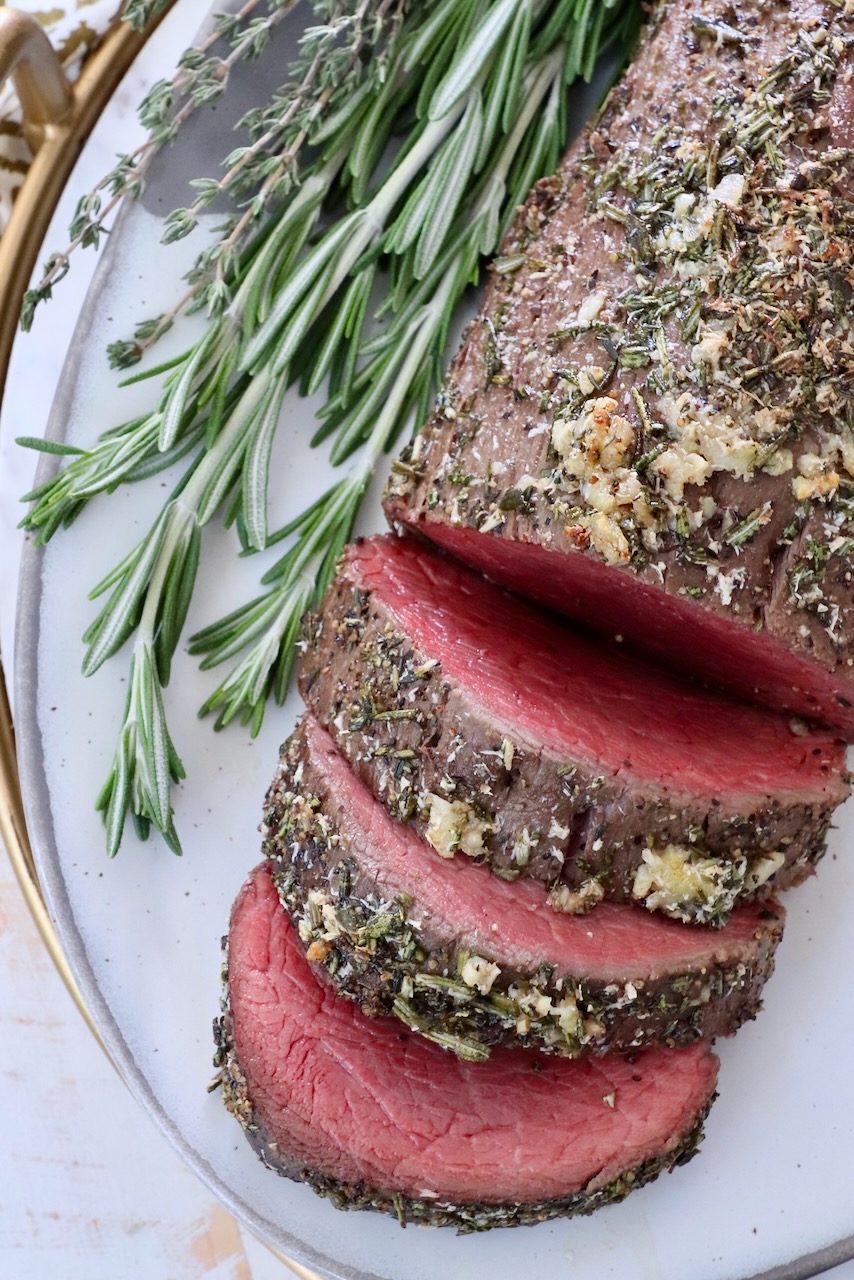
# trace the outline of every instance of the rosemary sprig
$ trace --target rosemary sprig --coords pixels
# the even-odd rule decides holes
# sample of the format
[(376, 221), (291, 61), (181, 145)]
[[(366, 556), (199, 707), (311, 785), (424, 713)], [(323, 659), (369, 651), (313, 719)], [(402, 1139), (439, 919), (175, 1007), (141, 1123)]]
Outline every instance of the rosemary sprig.
[[(317, 605), (332, 577), (338, 550), (349, 540), (360, 501), (380, 456), (390, 446), (408, 417), (423, 418), (436, 389), (452, 316), (468, 284), (476, 279), (481, 257), (493, 255), (516, 209), (538, 174), (550, 172), (566, 137), (562, 83), (573, 78), (578, 66), (567, 62), (567, 48), (560, 44), (548, 57), (532, 60), (521, 72), (512, 128), (488, 171), (488, 178), (466, 203), (449, 248), (430, 273), (413, 288), (390, 325), (378, 335), (368, 337), (355, 354), (352, 336), (349, 348), (341, 348), (331, 327), (304, 385), (310, 395), (326, 377), (343, 388), (331, 396), (319, 415), (323, 423), (314, 439), (316, 444), (334, 434), (330, 461), (341, 463), (369, 439), (358, 466), (346, 483), (355, 502), (341, 502), (341, 486), (337, 486), (304, 515), (311, 530), (319, 529), (336, 553), (321, 562), (315, 555), (313, 590), (306, 579), (306, 558), (301, 553), (302, 532), (292, 554), (279, 564), (294, 565), (294, 572), (269, 571), (261, 581), (272, 585), (265, 595), (192, 637), (190, 651), (204, 656), (203, 669), (226, 661), (248, 645), (247, 652), (205, 704), (200, 714), (217, 713), (217, 730), (237, 717), (257, 735), (270, 694), (281, 704), (286, 694), (301, 612)], [(350, 379), (335, 366), (336, 359), (357, 370)], [(254, 545), (250, 530), (243, 543), (249, 549)], [(299, 520), (281, 534), (297, 532)], [(385, 305), (394, 306), (393, 292)]]
[[(170, 328), (181, 313), (205, 308), (215, 313), (230, 299), (229, 279), (237, 266), (236, 256), (275, 205), (320, 164), (301, 166), (301, 155), (314, 141), (321, 121), (340, 112), (350, 140), (359, 104), (387, 74), (387, 50), (392, 46), (406, 0), (312, 0), (318, 22), (307, 29), (288, 81), (276, 92), (267, 108), (249, 112), (239, 124), (249, 135), (249, 144), (231, 150), (224, 160), (224, 175), (191, 180), (196, 196), (190, 207), (174, 209), (165, 221), (162, 239), (166, 245), (194, 231), (201, 213), (215, 201), (224, 199), (242, 207), (221, 226), (219, 240), (200, 254), (188, 277), (189, 287), (169, 313), (141, 322), (131, 339), (110, 345), (109, 353), (114, 367), (123, 368), (135, 363)], [(116, 167), (80, 200), (70, 228), (70, 245), (48, 257), (42, 279), (25, 295), (21, 326), (30, 329), (36, 308), (67, 273), (73, 253), (82, 248), (99, 245), (109, 220), (124, 199), (140, 197), (154, 157), (171, 141), (197, 108), (221, 98), (238, 63), (262, 56), (276, 27), (296, 6), (298, 0), (247, 0), (237, 12), (216, 14), (212, 33), (184, 54), (174, 79), (154, 84), (139, 109), (139, 119), (150, 135), (133, 153), (119, 157)], [(223, 41), (229, 51), (218, 56), (215, 47)], [(129, 21), (136, 11), (128, 7), (124, 14)]]
[[(21, 525), (34, 535), (36, 543), (43, 546), (60, 527), (67, 527), (95, 494), (112, 492), (120, 483), (141, 480), (164, 469), (195, 450), (192, 467), (199, 453), (219, 436), (226, 415), (233, 416), (247, 380), (232, 380), (245, 308), (253, 308), (270, 277), (283, 270), (307, 240), (316, 221), (330, 172), (320, 171), (305, 182), (280, 221), (244, 253), (235, 281), (236, 293), (226, 313), (212, 319), (200, 341), (172, 361), (146, 372), (145, 378), (166, 374), (158, 405), (151, 413), (106, 432), (91, 451), (73, 450), (67, 466), (22, 499), (33, 505)], [(24, 436), (18, 443), (47, 452), (60, 452), (54, 445)]]
[[(177, 851), (169, 788), (183, 773), (166, 727), (163, 694), (195, 581), (203, 526), (218, 512), (235, 521), (245, 550), (260, 550), (272, 540), (289, 539), (288, 550), (265, 578), (266, 593), (192, 639), (205, 668), (244, 655), (204, 706), (220, 727), (238, 717), (258, 731), (268, 695), (283, 700), (290, 677), (301, 615), (325, 589), (379, 459), (414, 412), (425, 412), (436, 390), (453, 310), (537, 176), (554, 168), (568, 130), (564, 84), (592, 68), (596, 55), (613, 39), (627, 39), (641, 12), (634, 0), (440, 0), (427, 10), (401, 2), (343, 4), (315, 1), (315, 11), (342, 20), (337, 29), (308, 35), (299, 84), (249, 122), (258, 147), (229, 158), (235, 188), (249, 200), (190, 274), (189, 306), (206, 301), (210, 315), (201, 339), (176, 359), (145, 375), (164, 379), (154, 411), (104, 435), (92, 451), (69, 451), (67, 466), (33, 492), (25, 526), (42, 542), (72, 520), (92, 496), (186, 458), (184, 475), (147, 535), (92, 594), (109, 596), (86, 636), (85, 674), (91, 674), (136, 632), (129, 697), (115, 762), (100, 800), (111, 854), (118, 849), (128, 811), (143, 833), (152, 822)], [(266, 526), (270, 455), (284, 397), (298, 370), (309, 389), (330, 383), (316, 442), (331, 436), (333, 463), (362, 450), (351, 473), (271, 540)], [(326, 37), (340, 53), (341, 78), (334, 89), (311, 69)], [(153, 320), (112, 358), (128, 365), (172, 320)], [(192, 225), (212, 188), (199, 185), (199, 201), (168, 221), (168, 239)], [(409, 123), (402, 140), (389, 157), (391, 128), (398, 119)], [(371, 300), (384, 290), (378, 331), (371, 318)]]
[[(184, 771), (168, 735), (161, 690), (169, 681), (172, 660), (186, 617), (198, 568), (202, 527), (212, 518), (228, 492), (247, 443), (244, 419), (234, 414), (229, 425), (191, 469), (140, 544), (90, 593), (93, 599), (111, 591), (108, 601), (84, 635), (87, 647), (82, 673), (89, 677), (137, 631), (127, 707), (114, 765), (97, 804), (106, 816), (108, 852), (114, 854), (121, 841), (127, 810), (143, 822), (136, 827), (143, 834), (152, 822), (176, 852), (181, 850), (172, 822), (168, 778), (177, 781)], [(252, 404), (243, 410), (277, 418), (281, 405), (267, 378), (258, 378), (254, 383)]]
[(216, 727), (221, 729), (237, 716), (257, 735), (270, 693), (281, 703), (287, 694), (302, 614), (317, 603), (330, 582), (341, 550), (349, 539), (363, 497), (374, 474), (376, 464), (389, 443), (429, 357), (437, 326), (449, 324), (453, 291), (460, 263), (450, 266), (433, 301), (410, 324), (402, 361), (355, 469), (281, 532), (278, 537), (296, 535), (292, 546), (262, 580), (272, 586), (266, 594), (192, 637), (189, 652), (203, 656), (202, 669), (219, 664), (250, 644), (249, 650), (205, 704), (199, 714), (217, 713)]

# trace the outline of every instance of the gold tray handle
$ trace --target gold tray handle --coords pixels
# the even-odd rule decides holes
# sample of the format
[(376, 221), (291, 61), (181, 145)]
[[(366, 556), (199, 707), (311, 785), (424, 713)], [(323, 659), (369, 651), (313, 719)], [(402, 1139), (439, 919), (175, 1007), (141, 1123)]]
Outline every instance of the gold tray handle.
[(15, 201), (8, 226), (0, 237), (0, 403), (21, 305), (40, 247), (61, 192), (84, 143), (101, 112), (132, 61), (174, 0), (169, 0), (145, 33), (138, 33), (125, 22), (116, 22), (83, 66), (72, 90), (44, 31), (32, 16), (4, 6), (0, 0), (0, 85), (11, 75), (20, 98), (25, 122), (25, 134), (34, 154), (33, 162)]
[(24, 134), (34, 155), (54, 130), (67, 128), (74, 114), (74, 96), (58, 57), (42, 27), (31, 14), (4, 7), (0, 9), (0, 85), (11, 76), (21, 105)]

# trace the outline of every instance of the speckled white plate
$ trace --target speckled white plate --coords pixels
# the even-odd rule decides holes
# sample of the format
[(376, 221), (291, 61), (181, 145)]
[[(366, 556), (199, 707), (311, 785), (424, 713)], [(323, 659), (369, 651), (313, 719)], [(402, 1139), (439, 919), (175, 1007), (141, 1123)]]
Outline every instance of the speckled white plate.
[[(298, 706), (271, 713), (255, 743), (237, 727), (217, 736), (195, 713), (218, 679), (179, 653), (167, 697), (169, 723), (189, 778), (176, 794), (176, 819), (186, 853), (178, 860), (155, 838), (143, 846), (129, 834), (116, 862), (108, 863), (93, 800), (109, 768), (124, 703), (126, 663), (114, 660), (91, 681), (81, 678), (81, 635), (94, 613), (86, 592), (141, 536), (165, 492), (159, 479), (95, 504), (44, 552), (24, 551), (17, 633), (16, 710), (29, 827), (49, 905), (78, 982), (127, 1084), (178, 1150), (229, 1208), (275, 1246), (327, 1275), (349, 1280), (516, 1280), (521, 1274), (599, 1280), (607, 1276), (669, 1280), (724, 1280), (770, 1274), (795, 1280), (854, 1256), (854, 1112), (850, 1082), (854, 957), (854, 810), (845, 808), (819, 876), (788, 898), (789, 924), (761, 1018), (721, 1047), (720, 1098), (710, 1116), (704, 1148), (694, 1163), (591, 1218), (464, 1239), (449, 1232), (400, 1228), (391, 1220), (368, 1214), (343, 1214), (302, 1188), (263, 1169), (217, 1096), (205, 1092), (212, 1073), (210, 1023), (218, 1009), (220, 945), (232, 899), (260, 852), (256, 830), (263, 793)], [(164, 160), (142, 203), (125, 216), (106, 250), (79, 319), (49, 425), (52, 437), (87, 446), (102, 429), (151, 407), (153, 391), (144, 385), (119, 391), (103, 357), (106, 343), (172, 303), (178, 274), (197, 246), (158, 247), (160, 218), (180, 200), (181, 183), (221, 152), (225, 109), (208, 114)], [(274, 464), (277, 524), (328, 485), (327, 465), (308, 448), (314, 406), (293, 396), (287, 403)], [(238, 561), (233, 538), (212, 527), (205, 535), (203, 563), (187, 635), (249, 597), (266, 563)], [(166, 23), (147, 55), (162, 72), (174, 63), (186, 36), (186, 0), (183, 21)], [(277, 66), (269, 56), (235, 92), (245, 103)], [(376, 491), (366, 512), (362, 531), (382, 527)], [(292, 26), (279, 37), (284, 57), (298, 30)]]

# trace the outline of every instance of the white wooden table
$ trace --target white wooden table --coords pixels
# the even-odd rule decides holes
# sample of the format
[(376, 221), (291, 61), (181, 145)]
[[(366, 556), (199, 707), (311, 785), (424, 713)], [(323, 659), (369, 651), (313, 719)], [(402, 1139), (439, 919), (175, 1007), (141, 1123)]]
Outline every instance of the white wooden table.
[(133, 1099), (86, 1028), (50, 960), (26, 908), (8, 861), (0, 856), (0, 970), (5, 994), (0, 1007), (0, 1036), (5, 1047), (0, 1066), (0, 1089), (5, 1100), (0, 1138), (0, 1275), (11, 1280), (79, 1280), (283, 1280), (290, 1270), (236, 1223), (174, 1153)]

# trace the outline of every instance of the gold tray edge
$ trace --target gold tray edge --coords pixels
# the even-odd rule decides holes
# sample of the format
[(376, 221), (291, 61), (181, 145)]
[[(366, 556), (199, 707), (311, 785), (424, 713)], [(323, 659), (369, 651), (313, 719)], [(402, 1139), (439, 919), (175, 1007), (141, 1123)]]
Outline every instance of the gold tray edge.
[[(117, 86), (164, 13), (145, 34), (136, 32), (125, 23), (116, 23), (87, 62), (73, 90), (73, 109), (70, 116), (48, 127), (15, 202), (8, 226), (0, 237), (0, 404), (2, 399), (23, 298), (47, 229), (67, 180), (85, 142)], [(82, 1017), (110, 1061), (110, 1056), (78, 989), (47, 910), (29, 842), (18, 773), (13, 722), (3, 668), (0, 661), (0, 831), (22, 893), (47, 950)]]

